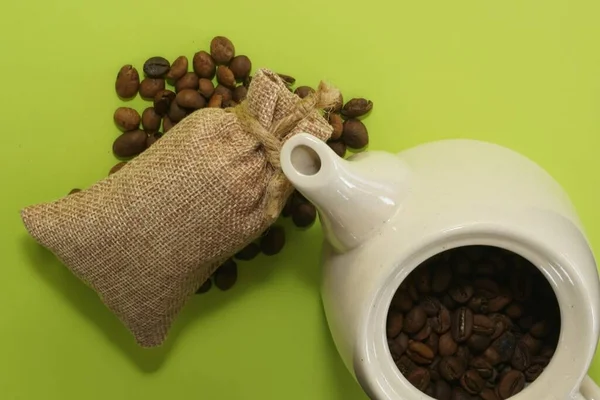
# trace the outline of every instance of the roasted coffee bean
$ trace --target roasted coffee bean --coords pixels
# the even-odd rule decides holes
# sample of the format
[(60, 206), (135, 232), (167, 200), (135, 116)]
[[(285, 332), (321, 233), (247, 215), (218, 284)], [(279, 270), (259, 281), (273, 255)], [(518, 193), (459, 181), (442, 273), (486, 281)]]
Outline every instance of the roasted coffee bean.
[(214, 276), (214, 280), (215, 286), (224, 291), (229, 290), (236, 283), (237, 279), (237, 264), (231, 259), (229, 259), (219, 267), (216, 271)]
[(433, 352), (436, 357), (439, 352), (439, 336), (436, 332), (431, 332), (428, 337), (424, 343), (429, 347), (431, 348)]
[(473, 332), (479, 334), (487, 336), (492, 336), (496, 330), (495, 323), (490, 318), (484, 315), (480, 314), (475, 314), (473, 317)]
[(72, 189), (69, 193), (69, 195), (70, 195), (81, 192), (81, 189), (76, 188)]
[(463, 276), (471, 273), (471, 262), (462, 251), (458, 251), (452, 255), (451, 260), (451, 266), (455, 274)]
[(459, 282), (449, 288), (449, 293), (453, 300), (460, 304), (466, 304), (470, 300), (474, 293), (474, 289), (473, 286), (466, 282)]
[[(433, 380), (431, 377), (429, 384), (424, 392), (427, 395), (431, 397), (432, 395), (433, 397), (433, 389), (434, 391), (432, 384), (433, 386)], [(430, 373), (431, 375), (431, 370)]]
[(344, 117), (349, 118), (355, 118), (360, 117), (366, 114), (371, 111), (373, 107), (373, 103), (367, 99), (361, 98), (353, 98), (344, 105), (341, 112)]
[(454, 355), (458, 348), (458, 344), (454, 340), (452, 336), (451, 332), (446, 332), (439, 337), (439, 354), (444, 357)]
[(515, 370), (523, 371), (529, 367), (531, 362), (531, 356), (528, 347), (522, 342), (518, 342), (512, 357), (511, 361), (511, 365)]
[(340, 90), (338, 97), (329, 110), (327, 110), (328, 112), (339, 113), (340, 113), (342, 108), (344, 104), (344, 100), (341, 92)]
[(337, 140), (341, 138), (343, 130), (343, 121), (340, 115), (341, 114), (333, 113), (329, 113), (328, 118), (329, 124), (333, 127), (333, 131), (331, 135), (330, 140)]
[(495, 370), (491, 363), (488, 362), (484, 357), (480, 356), (481, 357), (475, 357), (471, 360), (469, 364), (472, 369), (478, 372), (478, 373), (483, 379), (488, 380), (493, 378)]
[(162, 137), (164, 135), (160, 132), (153, 132), (147, 136), (146, 143), (146, 147), (148, 148), (150, 147)]
[(436, 265), (433, 269), (432, 280), (432, 291), (438, 294), (443, 292), (447, 290), (452, 280), (452, 272), (449, 264), (445, 263)]
[(395, 363), (398, 368), (403, 375), (406, 376), (410, 373), (416, 368), (418, 367), (416, 365), (408, 356), (404, 355), (398, 359)]
[(232, 96), (232, 100), (238, 103), (240, 103), (246, 99), (248, 90), (245, 86), (237, 86), (233, 91)]
[(433, 395), (432, 397), (438, 400), (451, 400), (452, 398), (452, 387), (446, 382), (442, 380), (438, 380), (440, 381), (435, 382), (433, 386)]
[(310, 227), (316, 220), (317, 212), (315, 206), (311, 203), (304, 203), (293, 208), (292, 214), (292, 220), (295, 225), (300, 228)]
[(431, 292), (431, 273), (429, 268), (424, 267), (420, 267), (415, 270), (415, 284), (417, 289), (420, 293), (424, 293), (426, 294)]
[(450, 310), (454, 310), (457, 307), (458, 303), (456, 303), (448, 293), (447, 293), (442, 296), (441, 301), (444, 306), (445, 307)]
[(533, 325), (534, 321), (533, 320), (533, 316), (529, 315), (525, 315), (519, 319), (518, 322), (518, 326), (524, 331), (529, 331)]
[(227, 66), (221, 65), (217, 69), (216, 74), (218, 83), (232, 89), (236, 88), (236, 80), (234, 74)]
[(420, 303), (421, 306), (429, 317), (437, 316), (442, 306), (440, 300), (432, 296), (424, 296)]
[(479, 375), (477, 371), (471, 369), (465, 372), (460, 379), (460, 383), (463, 388), (469, 393), (474, 395), (480, 393), (484, 389), (485, 385), (485, 380)]
[(254, 243), (250, 243), (237, 253), (235, 254), (235, 258), (240, 259), (238, 260), (248, 261), (254, 259), (260, 252), (260, 247), (258, 244)]
[(443, 334), (450, 330), (452, 322), (452, 317), (450, 312), (446, 307), (441, 307), (437, 315), (429, 319), (429, 323), (434, 331), (439, 334)]
[(127, 131), (118, 137), (113, 144), (113, 153), (120, 158), (126, 158), (138, 155), (146, 149), (146, 144), (147, 134), (141, 130), (135, 130), (131, 131)]
[[(187, 115), (188, 114), (187, 110), (183, 108), (179, 105), (177, 101), (172, 101), (169, 108), (168, 115), (171, 121), (175, 122), (179, 122), (184, 119)], [(156, 109), (156, 105), (155, 103), (155, 107)]]
[(154, 107), (148, 107), (143, 111), (141, 119), (144, 130), (153, 132), (159, 130), (162, 122), (162, 117), (156, 113)]
[(494, 390), (490, 388), (484, 388), (479, 395), (479, 397), (483, 400), (501, 400), (496, 394)]
[(223, 65), (227, 64), (234, 58), (235, 54), (235, 48), (232, 42), (228, 38), (221, 36), (217, 36), (212, 39), (210, 46), (210, 54), (214, 60), (216, 64)]
[(499, 295), (489, 300), (488, 305), (489, 312), (493, 313), (498, 312), (503, 309), (513, 301), (512, 296), (510, 292), (506, 290), (501, 290)]
[(492, 299), (499, 295), (500, 289), (498, 285), (493, 281), (489, 279), (476, 279), (473, 284), (474, 288), (478, 295), (482, 296), (488, 299)]
[(293, 77), (288, 75), (282, 74), (278, 74), (279, 77), (283, 80), (286, 85), (291, 86), (296, 82), (296, 79)]
[(516, 339), (513, 333), (509, 332), (506, 332), (503, 334), (492, 343), (492, 348), (497, 351), (501, 362), (508, 362), (512, 357), (516, 347)]
[(431, 327), (427, 322), (422, 329), (415, 334), (412, 335), (412, 339), (418, 341), (425, 341), (431, 335), (432, 331)]
[(549, 346), (543, 346), (541, 349), (539, 356), (544, 357), (551, 358), (554, 354), (555, 350), (553, 347)]
[(471, 395), (463, 389), (460, 387), (454, 387), (452, 393), (452, 395), (451, 399), (454, 400), (472, 400)]
[(327, 145), (340, 157), (344, 158), (346, 154), (347, 150), (347, 148), (344, 142), (337, 140), (339, 141), (331, 141), (327, 142)]
[(368, 132), (366, 127), (360, 120), (356, 119), (350, 119), (345, 121), (343, 127), (343, 132), (341, 137), (344, 142), (349, 148), (354, 149), (362, 149), (366, 147), (369, 143), (369, 139)]
[(418, 367), (413, 370), (407, 375), (407, 380), (414, 386), (421, 391), (425, 391), (430, 382), (430, 375), (427, 369), (420, 367)]
[(239, 104), (232, 99), (231, 100), (225, 101), (223, 101), (222, 107), (225, 108), (235, 107)]
[(455, 352), (455, 356), (463, 360), (468, 363), (472, 358), (472, 354), (467, 345), (459, 345), (456, 354)]
[(395, 294), (391, 302), (392, 306), (402, 312), (407, 312), (411, 310), (413, 306), (413, 302), (411, 298), (407, 292), (403, 290), (398, 290)]
[(143, 68), (144, 72), (148, 77), (153, 78), (162, 78), (168, 73), (170, 69), (170, 65), (169, 61), (162, 57), (152, 57), (145, 62)]
[(531, 355), (536, 355), (540, 353), (542, 347), (542, 343), (540, 340), (536, 339), (530, 334), (526, 334), (521, 337), (519, 341), (525, 345), (528, 349)]
[(164, 116), (163, 119), (163, 132), (166, 133), (176, 124), (172, 122), (168, 116)]
[(222, 106), (222, 95), (218, 94), (214, 93), (216, 94), (213, 94), (208, 103), (207, 107), (212, 108), (221, 108)]
[(542, 321), (535, 323), (531, 328), (529, 333), (534, 337), (538, 339), (542, 339), (548, 336), (550, 330), (549, 328), (549, 324), (545, 321)]
[(501, 357), (497, 350), (493, 347), (489, 347), (484, 351), (483, 356), (490, 364), (494, 365), (498, 365), (501, 361)]
[(396, 352), (398, 356), (402, 356), (406, 351), (408, 347), (409, 342), (409, 338), (408, 335), (402, 332), (393, 340), (394, 345), (394, 349)]
[(466, 307), (461, 307), (455, 311), (453, 315), (451, 331), (454, 339), (457, 343), (461, 343), (466, 341), (471, 336), (473, 327), (473, 314), (471, 310)]
[(307, 97), (316, 91), (312, 88), (308, 86), (301, 86), (297, 88), (296, 88), (294, 92), (297, 95), (301, 98), (303, 98)]
[(233, 58), (229, 66), (235, 77), (238, 82), (242, 82), (248, 77), (250, 73), (252, 68), (252, 64), (250, 60), (246, 55), (240, 55)]
[(399, 313), (389, 313), (388, 315), (386, 329), (388, 339), (389, 338), (394, 338), (399, 335), (402, 331), (404, 318), (403, 314)]
[(405, 315), (404, 326), (403, 328), (406, 333), (412, 334), (416, 333), (421, 330), (427, 321), (427, 316), (423, 308), (419, 306), (415, 306)]
[(268, 230), (266, 234), (261, 238), (260, 244), (261, 250), (265, 255), (270, 256), (278, 254), (283, 248), (285, 244), (285, 231), (282, 227), (278, 226), (271, 226)]
[(411, 360), (418, 364), (428, 364), (432, 362), (435, 356), (433, 350), (423, 343), (418, 341), (410, 341), (406, 353)]
[(414, 300), (412, 301), (418, 302), (420, 298), (420, 296), (416, 287), (416, 285), (414, 281), (414, 277), (415, 276), (411, 275), (411, 282), (409, 286), (408, 287), (408, 292), (411, 297)]
[(171, 81), (176, 81), (181, 78), (187, 73), (189, 64), (187, 56), (179, 56), (173, 63), (169, 71), (165, 76), (165, 78)]
[(175, 89), (177, 93), (181, 92), (181, 91), (186, 89), (199, 90), (199, 79), (197, 75), (192, 72), (188, 72), (175, 83)]
[(515, 395), (519, 393), (524, 388), (526, 379), (523, 373), (519, 371), (511, 370), (505, 374), (501, 377), (497, 387), (496, 391), (498, 395), (501, 399), (506, 399)]
[(141, 117), (137, 111), (131, 108), (127, 107), (119, 107), (115, 112), (113, 117), (116, 125), (123, 131), (129, 131), (133, 130), (138, 129), (141, 121)]
[[(169, 112), (171, 106), (175, 101), (176, 96), (175, 93), (169, 90), (162, 90), (157, 93), (153, 100), (154, 108), (156, 114), (163, 116)], [(176, 122), (180, 122), (175, 120), (171, 117), (171, 121)]]
[(222, 103), (226, 103), (233, 99), (232, 98), (233, 93), (232, 90), (224, 86), (219, 84), (220, 85), (217, 85), (215, 89), (214, 94), (218, 94), (222, 96)]
[(438, 368), (441, 376), (447, 381), (453, 381), (458, 380), (462, 376), (465, 371), (466, 364), (465, 360), (459, 358), (455, 356), (451, 356), (449, 357), (443, 357)]
[(111, 175), (117, 172), (124, 167), (127, 163), (125, 162), (119, 162), (110, 169), (109, 174), (110, 175)]
[(504, 311), (507, 316), (514, 320), (517, 320), (523, 316), (524, 310), (522, 305), (518, 303), (513, 302), (508, 306), (506, 307), (505, 311)]
[(195, 110), (199, 109), (204, 108), (206, 104), (206, 100), (197, 90), (189, 89), (185, 89), (176, 94), (176, 100), (179, 106), (186, 108)]
[(197, 289), (196, 294), (202, 294), (208, 292), (212, 287), (212, 282), (210, 278), (209, 278)]
[(544, 366), (543, 366), (539, 364), (534, 364), (530, 366), (524, 371), (524, 374), (527, 382), (532, 382), (538, 378), (544, 370)]
[(119, 71), (115, 84), (115, 88), (117, 95), (124, 99), (129, 99), (135, 97), (138, 91), (140, 84), (140, 79), (138, 71), (131, 65), (124, 65)]
[(537, 355), (539, 356), (532, 356), (531, 358), (531, 362), (530, 364), (532, 365), (537, 364), (535, 365), (540, 365), (545, 368), (546, 367), (547, 367), (550, 361), (550, 359), (549, 357), (541, 356)]
[(164, 79), (146, 78), (142, 80), (139, 88), (139, 92), (141, 97), (148, 100), (153, 99), (158, 92), (165, 89), (165, 83)]
[(199, 78), (203, 78), (211, 80), (214, 78), (216, 71), (216, 66), (215, 62), (210, 54), (204, 51), (200, 51), (194, 55), (193, 60), (193, 68), (195, 73)]
[(466, 342), (470, 350), (476, 353), (480, 353), (484, 351), (488, 347), (492, 341), (491, 337), (486, 335), (476, 334), (472, 334)]
[(198, 90), (200, 94), (206, 98), (207, 100), (210, 99), (214, 92), (215, 87), (214, 86), (213, 82), (210, 80), (205, 78), (201, 78), (198, 82), (199, 86)]
[(495, 313), (489, 314), (489, 318), (494, 322), (495, 326), (495, 330), (492, 336), (493, 340), (497, 338), (505, 332), (511, 329), (513, 325), (512, 321), (506, 315)]
[(432, 362), (428, 366), (432, 380), (436, 381), (441, 380), (441, 377), (439, 373), (439, 364), (441, 360), (442, 357), (438, 356), (436, 356)]
[(489, 300), (485, 297), (477, 295), (474, 295), (469, 301), (466, 306), (473, 311), (475, 313), (487, 313), (489, 310)]

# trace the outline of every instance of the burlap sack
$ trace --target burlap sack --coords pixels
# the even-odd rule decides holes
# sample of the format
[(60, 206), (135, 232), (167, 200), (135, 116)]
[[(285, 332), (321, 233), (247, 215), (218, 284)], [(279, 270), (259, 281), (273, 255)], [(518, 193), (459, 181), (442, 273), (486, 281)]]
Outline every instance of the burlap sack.
[(338, 92), (322, 83), (314, 95), (301, 100), (289, 90), (277, 75), (267, 70), (260, 70), (254, 76), (246, 101), (232, 109), (202, 109), (185, 118), (155, 144), (116, 173), (81, 192), (50, 203), (31, 206), (22, 210), (22, 218), (28, 231), (39, 243), (52, 251), (76, 276), (95, 290), (102, 300), (133, 334), (140, 345), (146, 347), (158, 346), (163, 342), (174, 319), (189, 298), (221, 262), (258, 237), (278, 217), (292, 188), (280, 170), (279, 157), (282, 142), (296, 133), (308, 132), (325, 141), (333, 130), (317, 110), (334, 104)]

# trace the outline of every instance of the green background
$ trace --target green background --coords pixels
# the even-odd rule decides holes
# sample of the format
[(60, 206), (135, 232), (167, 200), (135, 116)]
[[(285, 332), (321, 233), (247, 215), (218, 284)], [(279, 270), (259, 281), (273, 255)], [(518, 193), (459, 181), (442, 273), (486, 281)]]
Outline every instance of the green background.
[[(47, 253), (28, 239), (17, 214), (22, 206), (63, 196), (73, 187), (84, 187), (104, 177), (115, 161), (110, 150), (117, 133), (111, 114), (120, 103), (114, 92), (114, 79), (121, 64), (134, 63), (139, 69), (148, 56), (163, 55), (170, 59), (206, 48), (214, 34), (230, 36), (239, 53), (251, 56), (255, 67), (266, 67), (295, 76), (300, 84), (316, 85), (323, 78), (340, 87), (346, 97), (365, 96), (376, 104), (366, 122), (371, 134), (371, 148), (396, 152), (423, 142), (442, 138), (465, 137), (492, 141), (520, 151), (550, 171), (572, 196), (596, 253), (600, 248), (600, 220), (598, 183), (600, 132), (600, 2), (594, 0), (319, 1), (203, 1), (111, 0), (88, 2), (78, 0), (40, 1), (25, 0), (3, 3), (4, 24), (0, 24), (1, 72), (4, 82), (1, 105), (0, 179), (4, 188), (0, 203), (0, 246), (3, 258), (0, 286), (0, 398), (5, 399), (299, 399), (356, 400), (365, 398), (339, 360), (324, 319), (318, 291), (320, 230), (316, 226), (306, 232), (288, 228), (289, 243), (280, 255), (240, 265), (240, 283), (227, 293), (215, 290), (190, 302), (177, 322), (169, 341), (160, 349), (142, 350), (93, 294)], [(600, 379), (599, 358), (592, 368), (592, 375)], [(132, 103), (141, 111), (142, 101)]]

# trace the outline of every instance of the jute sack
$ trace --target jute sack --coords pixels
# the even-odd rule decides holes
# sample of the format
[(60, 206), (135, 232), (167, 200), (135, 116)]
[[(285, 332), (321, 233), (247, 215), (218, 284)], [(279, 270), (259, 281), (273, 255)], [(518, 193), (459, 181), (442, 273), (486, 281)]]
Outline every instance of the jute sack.
[(338, 97), (338, 91), (322, 83), (316, 93), (302, 100), (290, 92), (278, 75), (268, 70), (260, 70), (255, 74), (245, 101), (233, 109), (202, 109), (188, 116), (151, 147), (116, 173), (83, 191), (52, 202), (27, 207), (21, 213), (25, 226), (33, 238), (50, 250), (81, 280), (94, 289), (102, 300), (132, 333), (139, 345), (146, 347), (158, 346), (164, 341), (174, 319), (190, 297), (210, 276), (219, 264), (255, 239), (275, 221), (293, 189), (280, 169), (279, 156), (282, 143), (294, 134), (306, 132), (326, 141), (333, 130), (318, 110), (332, 107)]

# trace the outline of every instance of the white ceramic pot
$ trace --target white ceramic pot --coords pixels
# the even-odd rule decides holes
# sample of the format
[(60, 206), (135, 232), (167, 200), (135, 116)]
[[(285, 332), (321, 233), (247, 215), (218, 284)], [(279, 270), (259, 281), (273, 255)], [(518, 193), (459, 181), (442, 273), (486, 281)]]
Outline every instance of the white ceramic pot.
[(324, 246), (322, 296), (327, 319), (338, 350), (345, 364), (371, 399), (418, 400), (430, 398), (410, 384), (401, 374), (393, 362), (386, 340), (386, 316), (394, 293), (410, 272), (429, 257), (451, 248), (469, 245), (488, 245), (507, 249), (526, 258), (539, 268), (554, 289), (560, 308), (562, 325), (558, 347), (552, 360), (540, 377), (511, 400), (572, 399), (600, 399), (600, 390), (586, 375), (598, 341), (600, 322), (600, 285), (594, 257), (572, 204), (563, 190), (545, 171), (528, 159), (508, 149), (488, 143), (466, 140), (447, 140), (421, 145), (396, 155), (373, 151), (360, 153), (347, 160), (340, 159), (326, 144), (307, 134), (300, 134), (287, 141), (282, 148), (281, 162), (284, 173), (300, 192), (317, 206), (326, 240)]

